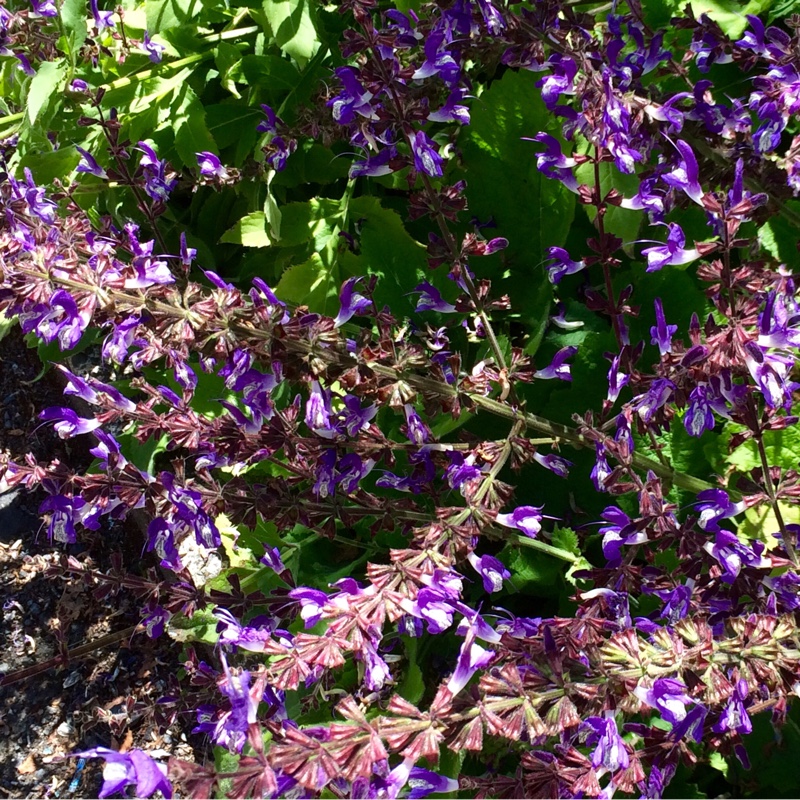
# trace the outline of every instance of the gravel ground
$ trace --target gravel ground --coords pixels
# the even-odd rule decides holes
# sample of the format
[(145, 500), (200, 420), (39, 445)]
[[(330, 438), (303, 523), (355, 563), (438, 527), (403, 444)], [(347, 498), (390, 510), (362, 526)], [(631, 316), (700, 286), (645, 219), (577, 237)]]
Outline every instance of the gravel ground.
[[(63, 555), (75, 557), (88, 568), (109, 570), (113, 553), (121, 554), (125, 570), (140, 575), (155, 564), (141, 554), (141, 534), (135, 527), (116, 524), (85, 536), (76, 545), (51, 546), (37, 514), (42, 494), (21, 489), (0, 494), (0, 594), (3, 600), (0, 621), (0, 671), (6, 684), (0, 687), (0, 797), (63, 798), (96, 797), (101, 784), (102, 761), (92, 760), (79, 770), (77, 759), (62, 756), (99, 745), (125, 750), (138, 746), (163, 759), (172, 754), (191, 760), (205, 756), (205, 741), (191, 735), (192, 718), (165, 719), (155, 700), (177, 692), (176, 677), (181, 661), (176, 644), (164, 638), (154, 641), (132, 631), (138, 620), (136, 604), (123, 595), (99, 600), (88, 586), (53, 575)], [(41, 427), (36, 415), (43, 407), (66, 404), (57, 376), (52, 370), (43, 375), (35, 352), (28, 349), (16, 327), (0, 343), (0, 459), (20, 459), (28, 450), (41, 460), (58, 458), (72, 465), (88, 464), (87, 442), (58, 440), (49, 425)], [(82, 648), (67, 664), (47, 663), (60, 654)]]

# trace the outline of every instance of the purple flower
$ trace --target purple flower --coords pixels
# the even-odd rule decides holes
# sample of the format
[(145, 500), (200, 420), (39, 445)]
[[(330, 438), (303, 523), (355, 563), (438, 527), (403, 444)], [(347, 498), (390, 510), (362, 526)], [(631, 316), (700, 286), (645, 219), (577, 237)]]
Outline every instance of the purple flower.
[(447, 42), (443, 31), (439, 30), (431, 33), (425, 40), (424, 49), (425, 60), (412, 76), (413, 80), (419, 81), (438, 74), (448, 86), (453, 86), (458, 80), (460, 73), (459, 65), (452, 55), (446, 48)]
[(535, 539), (541, 530), (541, 522), (544, 517), (541, 512), (542, 507), (522, 506), (517, 508), (509, 514), (498, 514), (495, 521), (502, 526), (519, 530), (527, 536)]
[(629, 764), (629, 756), (623, 740), (618, 731), (615, 719), (611, 716), (601, 717), (592, 716), (587, 718), (582, 724), (582, 728), (588, 728), (590, 732), (586, 740), (587, 747), (596, 747), (591, 756), (592, 766), (596, 769), (603, 767), (612, 772), (627, 768)]
[(668, 325), (665, 319), (662, 302), (660, 298), (656, 298), (654, 302), (656, 317), (656, 325), (650, 328), (651, 338), (651, 344), (658, 345), (661, 357), (672, 351), (672, 337), (677, 330), (678, 325)]
[(260, 563), (264, 564), (277, 573), (280, 574), (286, 570), (286, 568), (282, 561), (279, 549), (276, 547), (271, 548), (267, 548), (264, 556), (260, 558)]
[(747, 681), (741, 678), (736, 684), (734, 691), (730, 698), (717, 723), (711, 729), (718, 734), (727, 731), (741, 735), (746, 735), (752, 733), (752, 723), (744, 703), (749, 693)]
[(406, 432), (409, 440), (420, 446), (429, 440), (429, 430), (413, 406), (408, 403), (404, 405), (404, 409), (406, 420)]
[(355, 286), (363, 280), (359, 277), (354, 277), (345, 281), (340, 292), (340, 310), (335, 319), (334, 323), (337, 328), (348, 321), (354, 316), (361, 315), (373, 305), (371, 300), (355, 291)]
[(65, 439), (78, 435), (92, 432), (101, 425), (101, 422), (95, 419), (87, 419), (79, 418), (76, 412), (71, 409), (62, 407), (51, 407), (41, 412), (39, 418), (45, 421), (55, 421), (55, 429), (60, 438)]
[(428, 120), (441, 123), (456, 122), (467, 126), (470, 122), (470, 115), (468, 107), (461, 103), (467, 92), (465, 88), (460, 87), (451, 92), (444, 105), (434, 112), (428, 113)]
[(419, 293), (420, 295), (414, 310), (419, 313), (420, 312), (431, 310), (443, 313), (452, 313), (456, 311), (456, 307), (443, 299), (441, 294), (438, 289), (428, 282), (424, 281), (416, 286), (410, 294)]
[(152, 41), (149, 33), (145, 31), (143, 39), (142, 46), (152, 63), (157, 64), (161, 62), (166, 48), (160, 44)]
[(309, 398), (306, 404), (305, 417), (306, 425), (317, 434), (326, 438), (331, 438), (336, 434), (331, 422), (330, 392), (322, 389), (317, 381), (312, 381)]
[(172, 614), (160, 605), (145, 608), (145, 613), (140, 623), (144, 628), (147, 636), (154, 639), (159, 637), (164, 634), (165, 627)]
[(420, 767), (412, 767), (409, 774), (408, 783), (410, 790), (407, 796), (409, 800), (416, 800), (426, 797), (431, 794), (454, 793), (458, 791), (459, 785), (458, 781)]
[(597, 491), (606, 491), (605, 482), (612, 473), (612, 470), (606, 457), (606, 451), (604, 445), (599, 442), (595, 444), (595, 463), (590, 474), (590, 477)]
[(696, 158), (690, 145), (681, 140), (677, 140), (674, 145), (682, 157), (677, 167), (670, 172), (663, 175), (662, 180), (670, 186), (684, 191), (695, 203), (702, 204), (703, 191), (699, 183), (699, 170)]
[(182, 566), (174, 538), (172, 527), (163, 517), (157, 517), (150, 522), (148, 529), (148, 540), (146, 548), (148, 552), (155, 551), (160, 558), (162, 567), (178, 572)]
[(398, 157), (397, 149), (393, 144), (384, 148), (376, 154), (368, 156), (366, 159), (354, 162), (349, 171), (349, 177), (353, 178), (365, 176), (380, 176), (392, 173), (394, 171), (391, 162)]
[(658, 710), (665, 721), (670, 723), (677, 738), (681, 738), (686, 732), (691, 731), (693, 739), (698, 742), (702, 737), (702, 726), (707, 710), (699, 704), (695, 705), (691, 712), (687, 713), (686, 704), (697, 703), (686, 694), (686, 686), (680, 680), (669, 678), (659, 678), (654, 683), (651, 689), (647, 689), (642, 686), (637, 687), (633, 693), (641, 702)]
[(694, 581), (690, 578), (685, 585), (682, 584), (677, 586), (672, 590), (658, 591), (654, 593), (666, 603), (659, 615), (669, 623), (673, 624), (686, 617), (691, 608), (691, 599)]
[[(545, 132), (541, 132), (532, 138), (532, 140), (544, 144), (547, 150), (537, 155), (537, 169), (547, 177), (558, 180), (572, 192), (578, 192), (578, 183), (572, 169), (576, 164), (575, 158), (563, 156), (560, 142), (556, 138)], [(560, 278), (556, 281), (551, 275), (551, 281), (557, 284)], [(551, 248), (551, 251), (555, 249), (560, 250), (562, 248)], [(551, 253), (550, 258), (556, 257)]]
[(703, 531), (714, 532), (719, 532), (718, 521), (736, 516), (745, 510), (744, 502), (733, 503), (726, 492), (721, 489), (708, 489), (698, 493), (696, 506), (700, 513), (698, 524)]
[(753, 342), (748, 342), (745, 346), (746, 351), (745, 362), (752, 377), (761, 391), (768, 406), (772, 408), (784, 407), (787, 411), (791, 409), (793, 392), (799, 385), (795, 382), (788, 380), (789, 373), (795, 361), (791, 356), (785, 357), (775, 353), (766, 353)]
[(714, 543), (709, 542), (704, 545), (704, 549), (722, 565), (723, 569), (722, 580), (732, 584), (736, 579), (743, 566), (755, 568), (766, 568), (771, 565), (771, 561), (763, 557), (764, 542), (755, 542), (751, 548), (741, 543), (736, 535), (726, 530), (717, 530)]
[(544, 455), (537, 452), (533, 454), (533, 459), (542, 466), (551, 471), (559, 477), (564, 478), (568, 477), (569, 473), (569, 468), (573, 463), (561, 456), (553, 453)]
[(457, 695), (467, 684), (478, 669), (484, 668), (490, 664), (494, 657), (495, 653), (480, 646), (475, 640), (475, 634), (470, 629), (461, 647), (455, 670), (447, 683), (447, 688), (453, 696)]
[(378, 691), (392, 681), (391, 671), (387, 663), (379, 654), (374, 644), (366, 638), (360, 654), (365, 665), (364, 676), (364, 684), (369, 691)]
[(503, 586), (503, 581), (510, 578), (510, 573), (500, 560), (490, 555), (478, 557), (473, 553), (468, 554), (468, 559), (470, 563), (482, 579), (485, 591), (489, 593), (500, 591)]
[(613, 404), (617, 399), (622, 388), (629, 383), (629, 376), (620, 370), (621, 358), (620, 354), (615, 354), (612, 359), (610, 368), (608, 374), (608, 383), (609, 387), (607, 397), (607, 401)]
[(462, 453), (456, 451), (448, 454), (450, 464), (447, 468), (445, 474), (448, 484), (450, 488), (461, 490), (464, 485), (473, 480), (481, 476), (481, 470), (474, 466), (474, 456), (471, 455), (465, 459)]
[(132, 314), (116, 325), (105, 341), (102, 348), (102, 355), (105, 360), (120, 364), (124, 363), (131, 346), (136, 343), (145, 344), (145, 340), (136, 340), (135, 334), (141, 320), (138, 315)]
[(648, 541), (647, 532), (643, 530), (639, 530), (634, 522), (621, 510), (615, 507), (607, 507), (601, 514), (602, 519), (608, 523), (601, 527), (599, 531), (603, 536), (602, 547), (604, 556), (608, 562), (608, 566), (613, 568), (619, 565), (622, 559), (622, 546), (638, 545)]
[(683, 420), (685, 428), (691, 436), (699, 437), (707, 430), (714, 430), (715, 422), (711, 402), (711, 396), (707, 385), (700, 383), (694, 387), (689, 397), (689, 403)]
[(636, 397), (632, 405), (633, 409), (637, 412), (640, 418), (645, 424), (649, 424), (659, 409), (662, 408), (671, 397), (675, 390), (675, 385), (667, 379), (661, 378), (653, 380), (647, 392)]
[(328, 595), (324, 592), (307, 587), (299, 587), (289, 591), (288, 596), (300, 604), (300, 615), (303, 620), (306, 629), (312, 628), (320, 620), (324, 606), (328, 600)]
[(352, 437), (356, 436), (359, 432), (368, 428), (371, 420), (376, 416), (378, 410), (376, 405), (370, 405), (362, 408), (360, 399), (353, 395), (346, 395), (343, 399), (344, 408), (339, 414), (339, 419), (337, 423), (337, 428), (344, 431), (348, 435)]
[(425, 174), (431, 177), (441, 177), (443, 174), (442, 166), (443, 160), (435, 148), (434, 142), (422, 131), (417, 131), (410, 139), (410, 145), (414, 160), (414, 166), (417, 171)]
[(196, 153), (200, 174), (204, 176), (217, 178), (221, 180), (227, 179), (229, 174), (227, 170), (222, 164), (218, 156), (211, 152), (207, 151)]
[(276, 134), (278, 122), (282, 122), (276, 115), (273, 109), (269, 106), (265, 104), (261, 104), (261, 108), (266, 118), (256, 126), (256, 131), (260, 133), (269, 133)]
[(576, 346), (569, 346), (561, 349), (555, 354), (553, 360), (549, 366), (534, 373), (534, 378), (545, 379), (558, 379), (568, 381), (572, 381), (570, 365), (565, 362), (577, 353), (578, 349)]
[(646, 271), (651, 272), (659, 270), (668, 265), (684, 265), (700, 257), (698, 249), (684, 249), (685, 236), (678, 223), (668, 223), (668, 236), (665, 244), (643, 249), (642, 254), (647, 257), (648, 265)]
[(97, 30), (102, 31), (107, 28), (114, 28), (115, 26), (113, 21), (114, 11), (99, 11), (98, 6), (98, 0), (90, 0), (90, 8)]
[(79, 511), (85, 504), (81, 497), (73, 498), (60, 495), (54, 495), (45, 499), (39, 507), (39, 512), (43, 514), (50, 513), (51, 517), (48, 527), (48, 538), (50, 542), (75, 543), (77, 539), (75, 527), (75, 520)]
[(354, 121), (357, 114), (368, 119), (377, 119), (377, 114), (371, 103), (374, 95), (363, 88), (358, 79), (358, 71), (352, 67), (339, 67), (334, 70), (342, 85), (342, 89), (337, 96), (328, 101), (327, 105), (332, 108), (332, 114), (335, 121), (342, 125), (346, 125)]
[(120, 753), (104, 747), (97, 747), (92, 749), (72, 754), (74, 757), (93, 758), (103, 758), (106, 762), (103, 772), (104, 782), (99, 793), (99, 798), (105, 798), (118, 792), (123, 792), (128, 786), (136, 784), (136, 797), (149, 798), (158, 790), (167, 798), (172, 798), (172, 787), (166, 776), (166, 769), (141, 749), (133, 749), (125, 753)]
[(363, 460), (357, 453), (349, 453), (342, 457), (337, 465), (335, 481), (345, 493), (350, 494), (357, 491), (361, 481), (371, 470), (375, 463), (373, 459)]
[[(136, 148), (143, 154), (139, 164), (143, 171), (145, 179), (145, 191), (151, 199), (166, 203), (172, 190), (178, 182), (175, 178), (167, 178), (167, 162), (159, 159), (154, 149), (143, 141), (139, 141)], [(127, 231), (130, 226), (125, 226)]]
[(547, 65), (551, 70), (552, 74), (540, 80), (537, 84), (541, 89), (542, 98), (549, 110), (553, 110), (562, 94), (574, 94), (573, 82), (578, 70), (577, 65), (573, 59), (555, 53), (548, 60)]
[(560, 247), (550, 247), (548, 250), (548, 257), (553, 263), (548, 266), (548, 276), (550, 281), (555, 284), (559, 283), (565, 275), (574, 274), (584, 269), (586, 265), (584, 261), (572, 261), (566, 250)]
[(34, 12), (44, 17), (58, 17), (58, 11), (53, 0), (31, 0), (31, 4)]
[(82, 148), (76, 145), (76, 150), (81, 154), (81, 160), (75, 171), (82, 172), (94, 175), (101, 178), (106, 179), (107, 175), (105, 171), (90, 153)]

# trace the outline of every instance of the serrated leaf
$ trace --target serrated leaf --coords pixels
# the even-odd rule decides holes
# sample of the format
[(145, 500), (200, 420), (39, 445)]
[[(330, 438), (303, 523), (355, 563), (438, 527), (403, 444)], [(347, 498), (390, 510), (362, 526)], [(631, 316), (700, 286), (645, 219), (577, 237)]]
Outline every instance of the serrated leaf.
[(179, 27), (196, 19), (203, 7), (202, 0), (146, 0), (145, 6), (147, 29), (151, 36), (169, 29)]
[[(800, 268), (800, 254), (797, 247), (800, 236), (800, 232), (794, 224), (779, 213), (774, 215), (758, 230), (758, 239), (763, 249), (778, 261), (785, 264), (795, 270)], [(790, 200), (786, 202), (786, 206), (797, 215), (800, 214), (800, 201)]]
[(203, 151), (217, 151), (217, 146), (206, 125), (205, 110), (194, 92), (188, 84), (184, 84), (176, 93), (175, 99), (171, 107), (170, 123), (175, 133), (175, 147), (184, 165), (188, 167), (197, 167), (196, 153)]
[(312, 17), (313, 9), (311, 0), (263, 0), (263, 11), (269, 23), (275, 43), (285, 52), (303, 64), (313, 56), (320, 45)]
[(400, 216), (394, 211), (382, 207), (378, 197), (362, 196), (351, 201), (349, 208), (350, 219), (360, 219), (360, 256), (353, 263), (357, 263), (359, 273), (367, 275), (377, 275), (380, 279), (376, 285), (375, 298), (378, 308), (388, 305), (398, 313), (413, 310), (413, 303), (406, 295), (422, 280), (432, 278), (427, 268), (426, 248), (408, 233)]
[(220, 242), (225, 243), (240, 244), (246, 247), (270, 247), (271, 243), (266, 230), (266, 218), (264, 212), (252, 212), (241, 219), (221, 237)]
[(231, 80), (264, 89), (270, 93), (281, 92), (290, 92), (297, 86), (301, 76), (296, 66), (286, 59), (275, 55), (260, 55), (248, 54), (242, 58), (230, 71), (228, 76)]
[(506, 566), (511, 574), (510, 583), (519, 593), (541, 596), (552, 594), (553, 589), (558, 583), (563, 571), (564, 564), (556, 559), (537, 551), (509, 544), (503, 550), (498, 557)]
[(458, 141), (461, 150), (470, 211), (481, 220), (495, 219), (497, 226), (490, 234), (507, 238), (510, 245), (498, 255), (479, 260), (483, 274), (492, 279), (498, 279), (507, 269), (511, 272), (501, 288), (512, 298), (512, 309), (528, 329), (530, 338), (525, 349), (530, 354), (538, 348), (548, 317), (552, 293), (544, 266), (547, 248), (564, 244), (574, 216), (575, 195), (557, 181), (548, 179), (537, 170), (536, 159), (542, 147), (523, 139), (544, 130), (560, 137), (560, 125), (555, 117), (547, 111), (536, 84), (539, 79), (534, 73), (508, 71), (473, 102), (471, 108), (471, 124), (461, 129)]
[(66, 65), (63, 59), (58, 59), (54, 61), (45, 61), (41, 63), (37, 72), (30, 82), (26, 103), (28, 121), (33, 125), (42, 117), (48, 117), (54, 113), (61, 101), (63, 85), (66, 79)]
[(68, 53), (74, 58), (73, 54), (82, 46), (87, 34), (87, 10), (85, 0), (62, 0), (59, 11), (67, 43)]
[(314, 198), (307, 202), (290, 203), (281, 207), (281, 235), (276, 244), (282, 247), (292, 247), (314, 240), (314, 250), (319, 251), (326, 247), (343, 214), (340, 201), (324, 198)]
[[(712, 19), (719, 24), (725, 34), (732, 38), (738, 38), (744, 31), (748, 24), (746, 15), (758, 15), (768, 10), (775, 0), (752, 0), (745, 4), (737, 0), (689, 0), (696, 19), (702, 14), (706, 14)], [(683, 1), (678, 6), (683, 5)]]
[(547, 247), (563, 245), (574, 215), (575, 195), (557, 181), (546, 178), (536, 168), (536, 158), (541, 149), (538, 144), (522, 139), (546, 130), (558, 138), (561, 124), (545, 107), (536, 84), (539, 79), (535, 73), (508, 71), (473, 102), (471, 109), (471, 124), (462, 128), (458, 140), (468, 181), (467, 192), (471, 212), (483, 221), (493, 217), (498, 226), (491, 234), (509, 239), (506, 257), (523, 255), (529, 270), (532, 264), (541, 264)]
[(205, 106), (207, 128), (221, 150), (245, 139), (248, 147), (251, 151), (258, 136), (256, 128), (263, 115), (258, 109), (244, 107), (235, 103)]
[(54, 178), (64, 178), (72, 172), (80, 161), (80, 156), (74, 147), (66, 146), (57, 149), (43, 152), (32, 148), (20, 159), (20, 168), (26, 167), (30, 169), (36, 182), (42, 185), (52, 185)]
[(310, 311), (331, 316), (335, 316), (339, 308), (338, 292), (343, 281), (338, 268), (328, 269), (318, 253), (313, 253), (309, 259), (286, 270), (275, 288), (276, 295), (285, 301), (308, 306)]
[(553, 546), (571, 553), (580, 554), (579, 542), (577, 534), (571, 528), (562, 528), (557, 526), (553, 533), (551, 543)]

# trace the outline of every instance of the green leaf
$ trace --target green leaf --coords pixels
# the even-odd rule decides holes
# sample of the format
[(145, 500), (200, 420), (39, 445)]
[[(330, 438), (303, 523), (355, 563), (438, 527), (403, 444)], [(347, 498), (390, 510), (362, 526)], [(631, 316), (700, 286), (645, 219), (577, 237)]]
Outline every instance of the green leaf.
[(520, 547), (509, 543), (501, 552), (498, 558), (504, 563), (511, 574), (510, 583), (517, 591), (523, 594), (542, 596), (552, 595), (554, 589), (559, 583), (566, 564), (535, 550)]
[(558, 181), (545, 178), (536, 168), (536, 157), (541, 148), (537, 143), (521, 140), (546, 130), (558, 138), (561, 124), (545, 107), (536, 84), (539, 78), (535, 73), (507, 71), (500, 80), (494, 82), (472, 103), (470, 125), (462, 128), (459, 138), (467, 180), (467, 193), (471, 212), (484, 221), (493, 216), (498, 226), (491, 234), (509, 239), (509, 246), (504, 254), (518, 265), (523, 262), (527, 277), (533, 272), (544, 276), (542, 263), (547, 248), (564, 244), (574, 214), (575, 196)]
[(31, 148), (20, 160), (20, 168), (28, 167), (31, 171), (36, 182), (43, 185), (52, 185), (54, 178), (64, 178), (72, 172), (80, 161), (80, 157), (74, 147), (64, 146), (57, 149), (43, 152)]
[(312, 15), (312, 0), (263, 0), (263, 11), (270, 26), (272, 35), (277, 45), (285, 52), (294, 58), (302, 65), (312, 57), (319, 47), (319, 43)]
[(376, 197), (363, 196), (353, 199), (349, 206), (350, 219), (360, 219), (360, 256), (347, 263), (357, 264), (359, 274), (380, 276), (375, 291), (375, 299), (379, 309), (388, 304), (397, 314), (412, 310), (413, 304), (405, 295), (424, 279), (430, 279), (425, 247), (408, 233), (399, 214), (392, 210), (383, 208)]
[(270, 247), (271, 243), (266, 230), (266, 218), (264, 212), (252, 212), (241, 219), (221, 237), (220, 242), (225, 243), (240, 244), (246, 247)]
[(314, 198), (307, 202), (290, 203), (281, 207), (281, 235), (276, 244), (282, 247), (292, 247), (314, 240), (316, 252), (326, 247), (343, 214), (340, 201), (323, 198)]
[(507, 237), (509, 245), (501, 254), (480, 260), (481, 272), (491, 279), (498, 279), (506, 269), (511, 272), (500, 288), (512, 298), (512, 310), (528, 330), (527, 353), (536, 352), (545, 329), (552, 293), (544, 265), (547, 247), (564, 245), (574, 216), (575, 196), (559, 182), (544, 177), (536, 167), (537, 153), (541, 151), (541, 145), (523, 139), (544, 130), (560, 137), (560, 123), (545, 107), (536, 84), (539, 79), (534, 73), (508, 71), (473, 102), (471, 109), (471, 124), (461, 130), (459, 137), (470, 211), (482, 220), (494, 219), (498, 226), (491, 235)]
[(275, 289), (277, 296), (285, 301), (308, 306), (310, 311), (331, 316), (335, 316), (339, 308), (338, 294), (342, 281), (341, 275), (338, 269), (328, 269), (318, 253), (313, 253), (307, 261), (291, 267), (283, 273)]
[[(794, 270), (800, 269), (800, 254), (797, 247), (800, 235), (796, 225), (789, 221), (778, 212), (771, 217), (758, 231), (758, 238), (763, 249), (778, 261), (785, 264)], [(788, 200), (785, 205), (796, 215), (800, 215), (800, 201)]]
[(292, 91), (300, 80), (300, 74), (295, 65), (285, 58), (274, 55), (256, 55), (250, 54), (243, 57), (230, 71), (228, 76), (231, 80), (258, 88), (262, 88), (271, 93)]
[(215, 645), (219, 639), (216, 629), (218, 620), (213, 614), (213, 608), (197, 609), (190, 618), (181, 613), (174, 614), (170, 619), (167, 628), (168, 636), (177, 642), (189, 642), (198, 641), (211, 645)]
[(404, 645), (407, 662), (407, 667), (403, 678), (397, 687), (398, 694), (409, 702), (416, 705), (421, 700), (425, 690), (425, 683), (422, 671), (417, 662), (418, 642), (416, 638), (402, 636), (401, 639)]
[(175, 147), (184, 165), (188, 167), (197, 167), (196, 153), (203, 151), (217, 151), (217, 146), (206, 125), (205, 110), (194, 92), (187, 83), (178, 90), (174, 101), (171, 107), (170, 124), (175, 133)]
[(196, 19), (203, 7), (201, 0), (146, 0), (145, 6), (147, 29), (151, 36), (169, 29), (182, 26), (186, 23), (191, 23)]
[(82, 46), (87, 34), (86, 5), (85, 0), (63, 0), (59, 10), (66, 40), (68, 53), (74, 61), (74, 53)]
[(551, 544), (559, 549), (576, 554), (580, 554), (579, 542), (577, 534), (571, 528), (563, 528), (556, 526), (552, 536)]
[(244, 160), (251, 155), (256, 143), (258, 135), (256, 128), (263, 116), (259, 110), (231, 103), (205, 106), (207, 129), (216, 142), (220, 150), (236, 145), (233, 157), (232, 166), (240, 167)]
[[(748, 24), (745, 15), (758, 15), (768, 10), (775, 0), (752, 0), (744, 5), (738, 0), (690, 0), (690, 4), (696, 18), (704, 13), (720, 25), (724, 33), (733, 38), (738, 38), (744, 31)], [(683, 5), (683, 1), (678, 4), (680, 9)]]
[(63, 92), (63, 84), (66, 79), (66, 65), (63, 58), (52, 61), (46, 61), (42, 62), (36, 74), (32, 79), (29, 88), (26, 102), (29, 122), (33, 125), (42, 117), (49, 118), (57, 109), (60, 105)]
[[(796, 470), (800, 467), (800, 426), (792, 426), (782, 430), (766, 431), (763, 435), (763, 442), (769, 466), (779, 466), (785, 470), (789, 469)], [(755, 440), (749, 439), (736, 448), (726, 459), (727, 463), (744, 473), (762, 465)], [(729, 425), (723, 435), (726, 442), (730, 441), (731, 436), (742, 427)]]
[(233, 67), (241, 63), (241, 53), (238, 48), (231, 44), (226, 42), (220, 42), (216, 48), (215, 59), (215, 63), (220, 75), (220, 81), (223, 87), (239, 100), (241, 100), (241, 96), (230, 73)]

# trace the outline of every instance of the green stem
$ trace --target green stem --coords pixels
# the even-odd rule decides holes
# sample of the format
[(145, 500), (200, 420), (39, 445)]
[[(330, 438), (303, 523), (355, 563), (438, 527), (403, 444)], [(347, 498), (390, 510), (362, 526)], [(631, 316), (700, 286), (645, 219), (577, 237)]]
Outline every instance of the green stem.
[(514, 538), (515, 542), (522, 546), (538, 550), (546, 554), (571, 563), (577, 563), (582, 557), (562, 549), (553, 546), (541, 541), (520, 535)]

